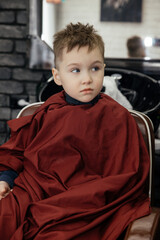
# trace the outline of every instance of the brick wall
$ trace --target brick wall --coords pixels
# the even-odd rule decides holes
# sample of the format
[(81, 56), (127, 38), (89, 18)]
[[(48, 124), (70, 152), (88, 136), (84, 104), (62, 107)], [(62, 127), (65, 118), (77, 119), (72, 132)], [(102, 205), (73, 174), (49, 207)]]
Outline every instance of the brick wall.
[(51, 75), (51, 71), (37, 70), (33, 70), (29, 69), (28, 57), (29, 49), (28, 26), (28, 0), (0, 0), (0, 145), (5, 141), (7, 129), (7, 125), (6, 122), (10, 119), (15, 118), (20, 109), (17, 103), (18, 99), (25, 99), (26, 101), (33, 102), (37, 101), (37, 94), (36, 90), (38, 85), (43, 78), (46, 78)]

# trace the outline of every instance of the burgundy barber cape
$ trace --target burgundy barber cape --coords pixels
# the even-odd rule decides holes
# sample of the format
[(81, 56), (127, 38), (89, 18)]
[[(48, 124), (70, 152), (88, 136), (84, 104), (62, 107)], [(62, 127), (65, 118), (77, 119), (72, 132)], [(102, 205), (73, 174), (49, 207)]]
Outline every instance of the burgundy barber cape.
[(19, 175), (16, 179), (13, 191), (5, 198), (0, 201), (0, 239), (25, 240), (31, 239), (40, 240), (67, 240), (71, 239), (82, 240), (116, 240), (131, 221), (145, 215), (149, 214), (149, 200), (146, 192), (145, 183), (148, 179), (149, 165), (149, 159), (145, 144), (134, 120), (127, 110), (112, 99), (104, 94), (100, 94), (100, 98), (96, 104), (69, 105), (65, 100), (64, 91), (52, 96), (32, 115), (9, 121), (9, 126), (11, 129), (11, 139), (0, 147), (0, 171), (11, 169), (17, 171)]

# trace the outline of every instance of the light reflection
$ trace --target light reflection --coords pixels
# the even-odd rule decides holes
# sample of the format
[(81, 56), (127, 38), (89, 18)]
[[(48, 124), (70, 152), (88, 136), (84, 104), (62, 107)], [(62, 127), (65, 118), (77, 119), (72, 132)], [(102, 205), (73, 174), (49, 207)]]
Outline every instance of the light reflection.
[(153, 39), (150, 37), (146, 37), (144, 40), (144, 44), (146, 47), (150, 47), (153, 46)]

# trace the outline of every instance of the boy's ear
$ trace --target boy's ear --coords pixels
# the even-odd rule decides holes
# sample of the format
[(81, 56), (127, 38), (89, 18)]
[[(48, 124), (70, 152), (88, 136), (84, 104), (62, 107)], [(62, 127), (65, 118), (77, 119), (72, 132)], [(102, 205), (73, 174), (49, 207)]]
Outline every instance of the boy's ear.
[(60, 86), (62, 85), (59, 74), (59, 72), (56, 68), (52, 68), (52, 72), (55, 83)]

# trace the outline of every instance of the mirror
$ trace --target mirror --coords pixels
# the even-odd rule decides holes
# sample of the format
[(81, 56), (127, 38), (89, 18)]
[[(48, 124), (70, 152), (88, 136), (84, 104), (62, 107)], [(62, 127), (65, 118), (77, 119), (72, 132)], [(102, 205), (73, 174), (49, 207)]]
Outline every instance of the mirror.
[[(53, 36), (55, 32), (60, 30), (66, 26), (70, 22), (76, 23), (77, 22), (88, 23), (92, 24), (102, 37), (105, 43), (105, 58), (128, 58), (127, 47), (126, 45), (127, 39), (135, 35), (141, 37), (146, 47), (146, 59), (160, 59), (160, 29), (158, 25), (160, 21), (160, 16), (159, 12), (160, 8), (160, 0), (102, 0), (98, 1), (94, 0), (81, 1), (77, 0), (61, 0), (57, 1), (53, 0), (36, 0), (30, 0), (30, 13), (31, 11), (31, 5), (34, 18), (37, 14), (39, 21), (38, 27), (31, 18), (32, 13), (30, 16), (30, 25), (29, 27), (32, 31), (29, 35), (33, 35), (33, 25), (35, 29), (41, 29), (41, 33), (34, 33), (34, 36), (38, 37), (45, 42), (48, 47), (52, 49)], [(106, 6), (115, 11), (124, 11), (123, 18), (119, 19), (115, 13), (113, 19), (106, 19), (104, 16), (107, 8)], [(125, 6), (128, 11), (134, 10), (131, 15), (137, 14), (135, 20), (133, 18), (126, 17)], [(34, 6), (36, 1), (39, 7), (40, 8)], [(54, 56), (49, 56), (52, 61)], [(42, 15), (39, 14), (41, 8)], [(60, 2), (57, 4), (52, 2)]]

